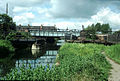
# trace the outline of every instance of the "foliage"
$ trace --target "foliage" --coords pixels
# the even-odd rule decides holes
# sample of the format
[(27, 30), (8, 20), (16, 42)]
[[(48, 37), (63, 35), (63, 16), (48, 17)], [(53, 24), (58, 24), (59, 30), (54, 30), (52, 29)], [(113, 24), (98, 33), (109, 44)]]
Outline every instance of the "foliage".
[(15, 52), (13, 51), (15, 50), (10, 41), (4, 40), (0, 40), (0, 57), (3, 57), (10, 54), (11, 53)]
[(105, 51), (107, 56), (116, 62), (120, 64), (120, 44), (117, 45), (107, 46)]
[(8, 35), (9, 32), (17, 30), (16, 29), (16, 25), (14, 21), (13, 23), (12, 17), (11, 17), (6, 14), (0, 14), (0, 35), (2, 35), (5, 39), (6, 35)]
[(112, 34), (120, 34), (120, 30), (116, 31)]
[(8, 40), (21, 39), (31, 38), (31, 35), (27, 32), (13, 32), (15, 31), (11, 32), (6, 36), (7, 41)]
[(108, 73), (111, 66), (110, 65), (105, 58), (105, 56), (100, 53), (104, 50), (104, 46), (103, 45), (91, 44), (69, 44), (67, 43), (61, 47), (59, 51), (59, 55), (57, 59), (56, 58), (57, 63), (59, 60), (60, 64), (61, 65), (55, 66), (54, 64), (52, 68), (49, 67), (49, 64), (47, 67), (43, 66), (37, 67), (38, 68), (34, 68), (28, 67), (30, 68), (25, 68), (24, 66), (18, 69), (18, 68), (11, 70), (11, 72), (1, 79), (4, 80), (29, 80), (52, 81), (81, 81), (85, 80), (94, 81), (107, 81), (108, 79)]
[(94, 24), (90, 25), (92, 26), (88, 26), (85, 30), (86, 30), (86, 36), (87, 38), (96, 39), (95, 32), (96, 34), (96, 30)]
[[(83, 76), (90, 79), (91, 80), (100, 81), (107, 80), (108, 76), (109, 69), (110, 65), (109, 64), (106, 60), (104, 55), (101, 54), (102, 50), (103, 52), (105, 47), (103, 45), (91, 44), (67, 44), (63, 46), (60, 49), (60, 51), (58, 59), (61, 63), (61, 60), (65, 62), (62, 62), (65, 64), (62, 64), (67, 66), (68, 64), (68, 67), (73, 67), (70, 69), (74, 71), (72, 72), (76, 72), (82, 76)], [(69, 74), (71, 72), (70, 70)]]
[(102, 34), (106, 34), (111, 33), (111, 29), (109, 25), (110, 24), (102, 24), (101, 29)]
[(112, 29), (110, 28), (109, 24), (102, 24), (98, 23), (94, 25), (93, 23), (92, 25), (87, 27), (88, 28), (85, 28), (86, 33), (86, 37), (89, 38), (93, 39), (97, 39), (96, 36), (97, 33), (107, 34), (111, 33)]

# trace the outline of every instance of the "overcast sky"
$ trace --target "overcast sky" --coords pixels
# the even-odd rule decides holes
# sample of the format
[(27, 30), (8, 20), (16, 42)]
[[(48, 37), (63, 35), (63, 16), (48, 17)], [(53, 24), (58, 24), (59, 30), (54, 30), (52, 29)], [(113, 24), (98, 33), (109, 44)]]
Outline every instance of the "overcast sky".
[(40, 24), (47, 25), (54, 25), (54, 23), (57, 27), (62, 28), (76, 29), (81, 29), (82, 24), (83, 25), (86, 27), (91, 24), (94, 23), (96, 24), (97, 22), (104, 23), (109, 23), (112, 29), (113, 28), (114, 30), (119, 29), (120, 29), (120, 0), (0, 0), (0, 13), (5, 13), (5, 8), (7, 2), (9, 5), (9, 15), (12, 16), (13, 19), (16, 24), (19, 25), (19, 24), (24, 25), (30, 24), (31, 25), (42, 25)]

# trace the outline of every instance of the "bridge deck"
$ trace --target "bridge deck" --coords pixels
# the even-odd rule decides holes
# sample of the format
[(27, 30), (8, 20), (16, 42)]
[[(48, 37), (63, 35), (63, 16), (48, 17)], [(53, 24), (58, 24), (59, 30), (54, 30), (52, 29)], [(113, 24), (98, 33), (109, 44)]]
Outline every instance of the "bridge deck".
[(19, 31), (28, 32), (33, 36), (46, 37), (63, 37), (67, 34), (75, 35), (76, 36), (80, 36), (80, 30), (75, 29), (71, 30), (65, 29), (58, 29), (54, 27), (55, 28), (51, 27), (53, 28), (49, 27), (44, 28), (44, 26), (41, 30), (41, 26), (29, 26), (23, 27), (25, 26), (21, 27), (21, 26), (16, 29)]

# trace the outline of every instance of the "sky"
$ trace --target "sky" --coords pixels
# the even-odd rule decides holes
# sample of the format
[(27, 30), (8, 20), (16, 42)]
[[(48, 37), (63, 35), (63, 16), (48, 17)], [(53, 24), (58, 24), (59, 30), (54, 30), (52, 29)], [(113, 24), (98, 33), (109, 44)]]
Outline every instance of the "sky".
[(12, 17), (14, 22), (16, 22), (17, 25), (21, 24), (22, 25), (27, 25), (29, 24), (33, 26), (47, 25), (50, 26), (56, 25), (57, 28), (66, 29), (66, 28), (71, 29), (82, 29), (82, 25), (84, 25), (84, 27), (88, 27), (86, 26), (90, 25), (94, 23), (95, 25), (97, 22), (102, 24), (105, 23), (109, 23), (111, 28), (114, 30), (116, 30), (120, 29), (120, 0), (0, 0), (0, 13), (5, 13), (6, 11), (6, 3), (8, 3), (9, 8), (9, 12), (8, 14)]

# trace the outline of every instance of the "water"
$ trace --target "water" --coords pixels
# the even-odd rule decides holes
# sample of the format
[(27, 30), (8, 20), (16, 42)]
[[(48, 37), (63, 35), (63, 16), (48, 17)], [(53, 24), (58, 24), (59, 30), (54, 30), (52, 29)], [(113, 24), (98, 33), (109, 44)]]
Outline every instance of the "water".
[(8, 57), (4, 59), (1, 60), (0, 58), (0, 76), (5, 76), (7, 72), (8, 74), (10, 71), (10, 69), (14, 68), (18, 68), (24, 65), (26, 68), (29, 67), (29, 63), (32, 67), (33, 68), (34, 68), (38, 66), (42, 66), (40, 65), (46, 66), (48, 63), (50, 66), (50, 67), (55, 63), (56, 55), (58, 54), (58, 50), (60, 47), (64, 42), (63, 40), (58, 40), (58, 43), (54, 44), (49, 44), (43, 45), (45, 46), (40, 49), (41, 50), (36, 49), (32, 50), (30, 49), (26, 49), (16, 50), (15, 54), (13, 55), (15, 56)]

